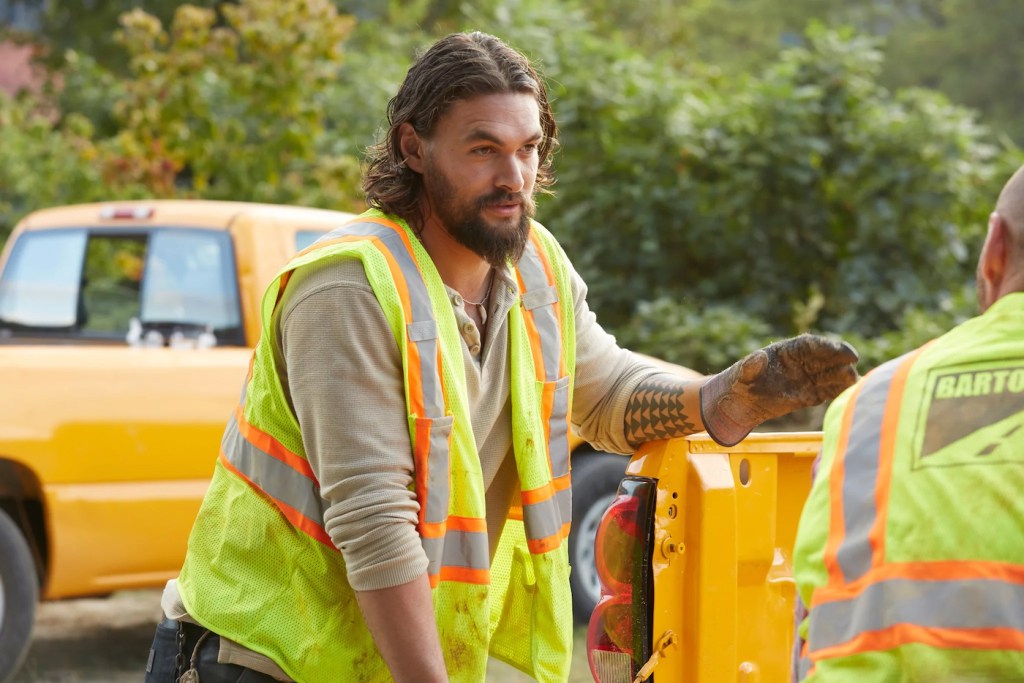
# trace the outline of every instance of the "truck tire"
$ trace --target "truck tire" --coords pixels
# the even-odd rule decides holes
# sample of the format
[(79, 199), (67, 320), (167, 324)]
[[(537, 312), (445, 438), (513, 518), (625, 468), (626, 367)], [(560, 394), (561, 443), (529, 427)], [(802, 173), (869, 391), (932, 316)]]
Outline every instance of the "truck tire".
[(601, 590), (595, 562), (594, 541), (600, 520), (614, 498), (628, 462), (628, 458), (603, 452), (584, 451), (573, 454), (572, 462), (572, 515), (573, 523), (569, 539), (569, 561), (572, 568), (570, 576), (574, 618), (577, 624), (586, 624), (600, 597)]
[(9, 680), (19, 668), (28, 649), (39, 592), (38, 578), (30, 550), (20, 530), (6, 513), (0, 510), (0, 683)]

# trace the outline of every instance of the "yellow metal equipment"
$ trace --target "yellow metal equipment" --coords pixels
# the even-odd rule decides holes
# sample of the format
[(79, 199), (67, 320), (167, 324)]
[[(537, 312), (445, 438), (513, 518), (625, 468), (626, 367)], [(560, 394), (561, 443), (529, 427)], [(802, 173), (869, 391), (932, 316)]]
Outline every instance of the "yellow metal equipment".
[(791, 554), (800, 513), (811, 484), (811, 467), (820, 447), (821, 433), (753, 434), (735, 447), (723, 448), (704, 435), (653, 443), (637, 452), (627, 469), (627, 474), (658, 479), (651, 567), (653, 576), (652, 655), (638, 678), (652, 672), (658, 681), (694, 683), (722, 683), (726, 681), (781, 683), (788, 681), (793, 640), (795, 587), (792, 575)]

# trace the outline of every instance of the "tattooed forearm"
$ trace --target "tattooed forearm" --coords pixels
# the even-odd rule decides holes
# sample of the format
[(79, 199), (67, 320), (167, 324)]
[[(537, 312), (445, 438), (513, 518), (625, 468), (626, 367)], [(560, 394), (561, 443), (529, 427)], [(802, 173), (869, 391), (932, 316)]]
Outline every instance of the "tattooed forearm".
[(699, 414), (699, 382), (689, 381), (663, 375), (657, 375), (642, 381), (637, 387), (626, 406), (625, 421), (626, 436), (631, 446), (635, 447), (649, 441), (683, 436), (702, 430)]

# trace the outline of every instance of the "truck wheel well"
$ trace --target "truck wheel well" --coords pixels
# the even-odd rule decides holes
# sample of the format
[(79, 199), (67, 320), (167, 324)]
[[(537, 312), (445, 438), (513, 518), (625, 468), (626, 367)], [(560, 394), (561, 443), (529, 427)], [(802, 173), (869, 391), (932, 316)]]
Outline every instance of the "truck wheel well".
[(32, 471), (20, 463), (0, 458), (0, 510), (7, 514), (22, 532), (31, 551), (37, 572), (40, 586), (44, 585), (45, 578), (48, 572), (48, 549), (42, 491), (39, 481)]

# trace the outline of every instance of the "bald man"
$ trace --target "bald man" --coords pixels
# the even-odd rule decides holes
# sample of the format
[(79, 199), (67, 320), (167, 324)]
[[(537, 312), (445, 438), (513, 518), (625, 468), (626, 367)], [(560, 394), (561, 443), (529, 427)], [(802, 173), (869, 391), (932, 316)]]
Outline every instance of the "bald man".
[(990, 217), (977, 271), (977, 289), (981, 314), (921, 348), (876, 368), (832, 403), (826, 416), (820, 467), (801, 519), (794, 551), (794, 571), (800, 599), (810, 610), (799, 626), (799, 649), (794, 667), (794, 679), (838, 683), (869, 681), (1024, 681), (1024, 172), (1021, 168), (1006, 184)]

